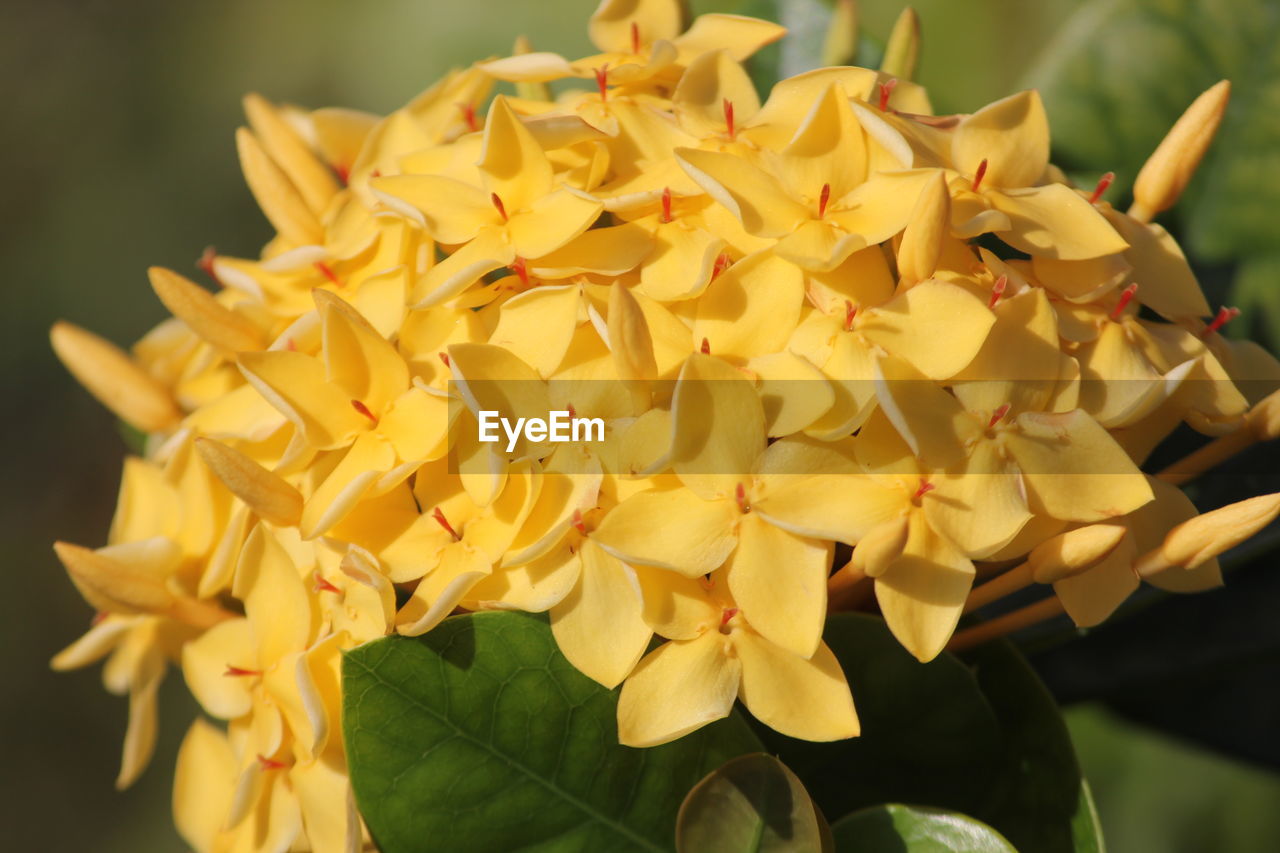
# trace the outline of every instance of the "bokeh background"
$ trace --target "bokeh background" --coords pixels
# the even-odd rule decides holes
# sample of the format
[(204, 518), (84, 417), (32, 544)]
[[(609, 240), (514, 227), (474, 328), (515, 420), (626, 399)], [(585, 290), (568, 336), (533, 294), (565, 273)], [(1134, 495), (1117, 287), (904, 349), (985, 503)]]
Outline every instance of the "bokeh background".
[[(0, 540), (5, 546), (0, 599), (0, 818), (6, 850), (168, 851), (183, 848), (168, 817), (169, 788), (177, 743), (196, 710), (174, 675), (161, 695), (162, 739), (153, 765), (133, 790), (113, 791), (127, 704), (102, 692), (97, 667), (67, 675), (51, 673), (48, 658), (86, 629), (91, 613), (65, 578), (49, 547), (54, 538), (95, 545), (105, 539), (125, 448), (111, 417), (74, 384), (50, 353), (46, 330), (56, 318), (67, 318), (127, 345), (163, 316), (144, 275), (151, 263), (194, 274), (194, 261), (209, 244), (231, 254), (252, 255), (270, 234), (241, 181), (232, 138), (246, 90), (308, 106), (341, 105), (381, 112), (396, 108), (452, 66), (507, 52), (516, 33), (527, 33), (539, 49), (586, 53), (585, 22), (595, 0), (222, 0), (216, 3), (174, 3), (167, 0), (5, 0), (0, 5), (0, 162), (7, 172), (0, 214), (2, 445), (5, 451)], [(1277, 644), (1274, 630), (1269, 639), (1244, 633), (1249, 679), (1271, 680), (1252, 693), (1237, 684), (1187, 688), (1213, 707), (1207, 732), (1166, 724), (1166, 734), (1130, 721), (1154, 718), (1109, 695), (1135, 685), (1113, 672), (1101, 687), (1080, 674), (1081, 664), (1045, 659), (1074, 705), (1068, 716), (1113, 851), (1273, 850), (1280, 833), (1280, 782), (1275, 710)], [(970, 111), (1046, 73), (1047, 46), (1061, 59), (1091, 47), (1078, 7), (1096, 16), (1115, 1), (1080, 4), (1071, 0), (921, 0), (925, 48), (920, 76), (941, 111)], [(865, 35), (884, 38), (901, 8), (900, 0), (860, 0)], [(1213, 732), (1261, 714), (1262, 749), (1241, 748)], [(1185, 102), (1174, 100), (1137, 127), (1137, 136), (1153, 142)], [(772, 0), (706, 0), (697, 9), (766, 11)], [(1205, 274), (1221, 290), (1238, 266), (1219, 252)], [(1078, 170), (1100, 172), (1115, 164), (1088, 161), (1089, 146), (1076, 143), (1069, 152)], [(1250, 12), (1274, 28), (1280, 13), (1270, 0), (1249, 0)], [(801, 21), (820, 0), (787, 3), (792, 22)], [(1153, 2), (1175, 18), (1200, 2)], [(1255, 456), (1250, 465), (1277, 468), (1274, 456)], [(1183, 634), (1206, 629), (1193, 611)], [(1114, 51), (1129, 54), (1145, 45), (1131, 40)], [(1176, 665), (1180, 652), (1172, 647), (1162, 662)]]

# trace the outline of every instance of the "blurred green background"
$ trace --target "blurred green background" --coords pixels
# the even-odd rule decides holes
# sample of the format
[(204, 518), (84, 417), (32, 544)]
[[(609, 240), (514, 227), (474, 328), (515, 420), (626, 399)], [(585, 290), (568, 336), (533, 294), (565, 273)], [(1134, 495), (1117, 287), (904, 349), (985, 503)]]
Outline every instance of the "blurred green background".
[[(181, 849), (167, 810), (175, 747), (196, 710), (174, 673), (161, 697), (162, 741), (152, 768), (130, 792), (113, 791), (127, 704), (102, 692), (97, 667), (65, 676), (50, 672), (47, 659), (85, 630), (91, 613), (66, 580), (49, 547), (55, 538), (93, 546), (105, 540), (124, 450), (111, 418), (75, 385), (49, 352), (46, 329), (57, 318), (67, 318), (127, 345), (163, 316), (144, 276), (147, 265), (160, 264), (190, 273), (204, 246), (251, 256), (270, 234), (239, 177), (232, 137), (246, 90), (308, 106), (341, 105), (381, 112), (397, 107), (452, 66), (508, 51), (514, 35), (525, 32), (539, 49), (586, 53), (585, 22), (595, 0), (361, 0), (229, 0), (202, 4), (137, 0), (6, 0), (0, 7), (0, 85), (7, 114), (0, 132), (0, 160), (9, 168), (0, 228), (5, 309), (0, 313), (6, 462), (0, 538), (8, 547), (0, 609), (0, 665), (6, 677), (0, 714), (0, 805), (6, 850), (148, 851)], [(1069, 714), (1113, 851), (1271, 850), (1280, 832), (1280, 777), (1140, 729), (1093, 705)], [(925, 47), (921, 74), (940, 111), (967, 111), (1016, 89), (1079, 4), (1068, 0), (928, 0), (916, 4), (924, 23)], [(864, 32), (883, 38), (900, 10), (899, 0), (861, 0)], [(706, 11), (742, 8), (740, 1), (710, 0), (694, 5)], [(1100, 171), (1112, 163), (1076, 163)]]

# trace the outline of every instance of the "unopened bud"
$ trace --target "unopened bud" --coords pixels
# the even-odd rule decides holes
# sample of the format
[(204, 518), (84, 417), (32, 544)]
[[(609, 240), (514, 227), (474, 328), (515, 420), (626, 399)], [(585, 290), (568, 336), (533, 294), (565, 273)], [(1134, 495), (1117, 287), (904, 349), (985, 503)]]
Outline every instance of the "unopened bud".
[(1252, 536), (1276, 518), (1280, 511), (1280, 493), (1257, 497), (1228, 505), (1193, 518), (1173, 528), (1159, 547), (1139, 558), (1133, 567), (1139, 576), (1147, 577), (1172, 568), (1194, 569)]
[(1267, 396), (1252, 407), (1246, 416), (1247, 427), (1251, 430), (1258, 441), (1268, 441), (1280, 437), (1280, 391), (1276, 391)]
[(658, 376), (651, 333), (641, 307), (631, 292), (620, 283), (615, 283), (610, 290), (607, 325), (609, 344), (620, 377), (626, 380), (651, 380)]
[(822, 50), (822, 64), (828, 66), (843, 66), (853, 64), (857, 54), (859, 31), (859, 24), (856, 4), (856, 0), (836, 0), (827, 28), (827, 33)]
[(300, 521), (304, 502), (299, 492), (280, 477), (237, 450), (217, 441), (203, 437), (196, 440), (195, 445), (203, 461), (227, 488), (262, 518), (279, 526), (294, 526)]
[[(538, 101), (550, 101), (552, 96), (547, 82), (517, 81), (515, 85), (517, 96), (522, 99)], [(527, 36), (521, 35), (515, 39), (512, 56), (519, 56), (532, 53), (533, 49), (530, 41)]]
[(195, 283), (173, 271), (160, 267), (151, 267), (148, 271), (151, 284), (159, 299), (172, 314), (183, 321), (198, 336), (213, 345), (231, 352), (258, 350), (262, 348), (263, 342), (258, 329), (248, 318), (224, 306), (209, 292)]
[(919, 16), (913, 8), (909, 6), (903, 9), (896, 21), (886, 44), (885, 51), (880, 70), (886, 74), (903, 80), (912, 80), (916, 69), (920, 53), (921, 33)]
[[(56, 542), (54, 548), (55, 552), (79, 591), (90, 605), (100, 611), (127, 615), (164, 612), (173, 604), (174, 598), (165, 585), (162, 574), (133, 566), (106, 553), (63, 542)], [(175, 566), (180, 557), (177, 547), (167, 540), (159, 538), (145, 542), (147, 547), (160, 562), (171, 561)]]
[(60, 321), (53, 326), (50, 334), (52, 346), (60, 360), (80, 383), (105, 406), (126, 422), (144, 432), (156, 432), (173, 426), (181, 417), (181, 413), (166, 388), (138, 365), (123, 351), (104, 339), (70, 323)]
[(1099, 523), (1064, 532), (1041, 543), (1028, 554), (1027, 563), (1031, 568), (1033, 581), (1043, 584), (1050, 584), (1079, 574), (1093, 567), (1111, 554), (1127, 534), (1127, 528), (1121, 524)]
[(1141, 221), (1149, 221), (1156, 215), (1174, 205), (1190, 180), (1214, 137), (1226, 108), (1230, 94), (1230, 81), (1223, 80), (1206, 90), (1187, 108), (1143, 166), (1134, 184), (1134, 202), (1128, 214)]
[(901, 554), (907, 542), (909, 528), (908, 517), (904, 515), (877, 525), (865, 536), (859, 540), (852, 553), (850, 563), (854, 570), (873, 578), (883, 575), (889, 567)]
[(339, 187), (332, 173), (284, 116), (280, 109), (259, 95), (251, 93), (244, 97), (243, 106), (251, 127), (268, 155), (286, 175), (310, 210), (317, 218), (322, 216)]
[(935, 177), (926, 183), (917, 200), (897, 253), (900, 282), (905, 288), (929, 278), (934, 272), (950, 227), (950, 198), (944, 174), (939, 170)]
[(288, 176), (272, 158), (252, 131), (244, 127), (237, 129), (236, 142), (242, 171), (251, 192), (265, 216), (285, 240), (297, 246), (318, 244), (323, 238), (323, 229), (318, 218)]

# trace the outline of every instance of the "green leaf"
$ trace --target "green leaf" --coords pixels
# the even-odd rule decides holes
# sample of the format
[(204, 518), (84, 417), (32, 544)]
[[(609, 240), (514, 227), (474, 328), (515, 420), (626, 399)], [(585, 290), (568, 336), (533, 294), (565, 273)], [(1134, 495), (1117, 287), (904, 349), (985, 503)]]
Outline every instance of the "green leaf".
[(759, 732), (766, 745), (800, 777), (823, 812), (832, 817), (892, 800), (921, 803), (969, 812), (978, 805), (999, 768), (1000, 733), (997, 721), (969, 668), (949, 653), (923, 665), (900, 646), (880, 618), (865, 614), (843, 613), (829, 617), (824, 638), (839, 660), (851, 687), (862, 728), (861, 737), (833, 743), (815, 744), (792, 739), (764, 729)]
[[(1223, 78), (1232, 80), (1232, 100), (1214, 142), (1176, 211), (1185, 225), (1188, 247), (1203, 260), (1224, 261), (1273, 252), (1280, 239), (1280, 221), (1273, 214), (1280, 202), (1280, 172), (1273, 167), (1274, 153), (1280, 145), (1280, 52), (1273, 47), (1280, 38), (1280, 12), (1272, 0), (1091, 0), (1080, 8), (1033, 70), (1029, 81), (1043, 91), (1053, 128), (1055, 158), (1067, 167), (1114, 170), (1120, 178), (1110, 197), (1118, 198), (1171, 125), (1198, 94)], [(1269, 287), (1273, 293), (1280, 285), (1272, 278)]]
[(558, 651), (544, 617), (508, 612), (483, 612), (453, 617), (422, 638), (386, 637), (350, 651), (343, 660), (343, 729), (356, 802), (383, 853), (425, 850), (654, 851), (671, 849), (677, 810), (686, 792), (709, 771), (734, 756), (762, 749), (743, 721), (736, 715), (665, 746), (640, 750), (617, 744), (616, 695), (577, 672)]
[(1072, 819), (1071, 826), (1075, 853), (1105, 853), (1105, 845), (1103, 840), (1100, 822), (1088, 781), (1081, 779), (1081, 789), (1076, 812)]
[(692, 789), (680, 809), (676, 827), (676, 848), (681, 853), (759, 853), (763, 851), (823, 850), (823, 823), (802, 783), (782, 762), (769, 755), (758, 753), (733, 759), (707, 776)]
[(838, 852), (874, 851), (881, 853), (1017, 853), (1016, 849), (995, 830), (981, 822), (962, 814), (938, 809), (891, 804), (861, 810), (843, 818), (832, 827)]

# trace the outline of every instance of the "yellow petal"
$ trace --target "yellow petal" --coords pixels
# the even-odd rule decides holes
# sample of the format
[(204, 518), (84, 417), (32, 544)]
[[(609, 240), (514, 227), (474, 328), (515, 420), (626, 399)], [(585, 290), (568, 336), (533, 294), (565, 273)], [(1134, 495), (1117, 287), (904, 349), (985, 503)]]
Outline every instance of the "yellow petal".
[(237, 774), (236, 758), (225, 734), (203, 719), (197, 718), (188, 730), (179, 748), (172, 800), (175, 825), (184, 841), (197, 851), (208, 851), (213, 848), (216, 837), (225, 824)]
[(266, 217), (285, 240), (294, 245), (314, 245), (323, 241), (324, 232), (316, 213), (310, 208), (288, 176), (267, 152), (253, 132), (240, 127), (235, 136), (242, 170), (251, 191)]
[(770, 437), (780, 437), (796, 433), (808, 427), (829, 411), (835, 402), (835, 393), (831, 384), (812, 363), (789, 352), (785, 351), (751, 358), (746, 367), (758, 377), (758, 392), (764, 410), (767, 432)]
[(199, 336), (210, 343), (231, 352), (261, 349), (263, 345), (262, 335), (257, 326), (245, 315), (232, 310), (220, 303), (211, 293), (183, 276), (161, 267), (151, 267), (148, 271), (151, 284), (157, 295), (168, 310), (183, 321)]
[(810, 220), (803, 223), (792, 233), (779, 240), (775, 248), (777, 255), (804, 269), (819, 272), (829, 272), (844, 262), (851, 254), (866, 247), (866, 241), (861, 235), (847, 232), (835, 226), (832, 222), (824, 220)]
[(315, 290), (313, 294), (321, 316), (323, 346), (327, 378), (348, 393), (351, 399), (360, 400), (372, 413), (379, 414), (409, 386), (409, 370), (403, 359), (396, 350), (368, 321), (346, 302), (329, 291)]
[(265, 352), (243, 353), (238, 358), (240, 369), (248, 381), (278, 410), (299, 428), (313, 447), (320, 450), (336, 448), (347, 444), (360, 432), (371, 425), (352, 405), (350, 395), (326, 378), (324, 367), (319, 360), (301, 353), (280, 350)]
[(480, 63), (476, 67), (497, 79), (512, 82), (527, 83), (539, 83), (562, 79), (573, 75), (574, 71), (570, 63), (561, 56), (554, 53), (535, 51)]
[(744, 68), (723, 49), (698, 55), (687, 67), (672, 95), (673, 110), (684, 128), (695, 135), (703, 137), (726, 133), (724, 105), (726, 100), (733, 104), (736, 121), (745, 121), (759, 110), (760, 102), (754, 86)]
[(854, 544), (883, 522), (901, 514), (906, 507), (902, 491), (892, 488), (887, 481), (858, 474), (834, 474), (823, 474), (790, 476), (785, 474), (774, 478), (765, 494), (752, 500), (752, 510), (768, 519), (772, 524), (799, 535)]
[(244, 600), (245, 612), (252, 630), (259, 659), (265, 663), (281, 660), (288, 654), (299, 652), (306, 647), (312, 628), (311, 604), (297, 568), (288, 553), (266, 528), (259, 524), (250, 534), (243, 547), (237, 571), (236, 591)]
[(1087, 571), (1055, 582), (1054, 591), (1069, 615), (1078, 627), (1092, 627), (1104, 621), (1139, 587), (1139, 580), (1132, 567), (1136, 551), (1131, 539), (1127, 537), (1109, 555)]
[(113, 344), (72, 324), (60, 321), (53, 326), (50, 334), (51, 342), (57, 356), (78, 381), (100, 402), (122, 419), (143, 432), (159, 431), (174, 425), (181, 415), (168, 390)]
[(1010, 188), (1031, 186), (1040, 179), (1048, 164), (1049, 150), (1049, 130), (1047, 117), (1039, 93), (1034, 90), (1027, 90), (994, 102), (962, 120), (954, 131), (951, 154), (956, 167), (965, 177), (973, 177), (984, 159), (987, 163), (984, 184), (991, 187)]
[(1134, 185), (1135, 204), (1131, 215), (1146, 221), (1174, 204), (1193, 175), (1215, 134), (1227, 107), (1231, 88), (1230, 81), (1222, 80), (1197, 97), (1175, 124), (1141, 169)]
[(182, 554), (173, 542), (163, 536), (94, 550), (64, 542), (55, 542), (54, 550), (74, 584), (88, 602), (98, 610), (124, 614), (159, 613), (167, 611), (174, 604), (174, 596), (166, 586), (167, 577), (176, 570)]
[(876, 393), (881, 412), (887, 417), (915, 455), (928, 467), (945, 468), (959, 463), (968, 444), (981, 437), (981, 426), (961, 405), (955, 397), (904, 362), (890, 356), (878, 360), (874, 366)]
[(362, 847), (360, 819), (355, 807), (345, 764), (324, 758), (318, 758), (310, 761), (299, 761), (289, 772), (289, 781), (297, 798), (307, 841), (314, 853), (350, 853)]
[(744, 258), (715, 279), (698, 302), (693, 334), (695, 341), (706, 340), (713, 355), (747, 358), (776, 352), (783, 348), (798, 322), (803, 301), (803, 274), (795, 266), (767, 251)]
[(918, 198), (897, 253), (899, 275), (902, 286), (907, 287), (932, 276), (937, 266), (944, 240), (950, 234), (950, 198), (943, 172), (938, 172), (937, 177), (926, 183)]
[(639, 36), (639, 46), (649, 45), (658, 40), (671, 40), (679, 34), (681, 29), (681, 6), (674, 0), (604, 0), (588, 20), (588, 37), (600, 51), (630, 55), (633, 51), (633, 30)]
[(929, 662), (942, 651), (955, 628), (972, 585), (974, 566), (953, 546), (932, 529), (921, 513), (913, 513), (909, 524), (908, 539), (902, 554), (875, 583), (876, 597), (888, 625), (901, 644), (922, 662)]
[(975, 445), (967, 460), (957, 467), (957, 471), (930, 481), (937, 488), (922, 502), (930, 524), (971, 558), (984, 558), (1008, 544), (1031, 518), (1019, 473), (1003, 454), (996, 441), (982, 440)]
[(671, 223), (661, 223), (655, 228), (653, 249), (641, 266), (638, 292), (663, 303), (693, 298), (701, 294), (711, 281), (716, 263), (725, 247), (725, 241), (709, 231), (690, 227), (678, 220)]
[(860, 735), (860, 726), (846, 679), (835, 656), (825, 644), (820, 642), (812, 658), (805, 659), (775, 645), (748, 628), (733, 631), (732, 642), (741, 662), (742, 672), (740, 692), (741, 699), (753, 716), (776, 731), (791, 737), (813, 741), (832, 741)]
[(826, 543), (794, 535), (770, 524), (753, 513), (748, 513), (739, 525), (739, 543), (728, 563), (725, 574), (730, 591), (754, 629), (770, 642), (794, 654), (807, 658), (813, 655), (819, 644), (825, 620), (827, 600), (826, 582), (831, 560), (831, 547)]
[(625, 223), (620, 225), (592, 228), (558, 249), (530, 263), (529, 272), (535, 278), (563, 279), (575, 277), (583, 273), (594, 273), (607, 276), (619, 276), (640, 264), (653, 250), (653, 237), (636, 223)]
[(687, 486), (704, 497), (732, 497), (736, 487), (748, 477), (757, 458), (767, 446), (763, 410), (755, 390), (745, 376), (725, 362), (712, 356), (695, 353), (688, 358), (677, 382), (672, 403), (672, 431), (671, 466)]
[(744, 160), (731, 154), (683, 148), (675, 150), (677, 159), (688, 174), (714, 199), (735, 215), (749, 233), (762, 237), (781, 237), (794, 231), (799, 224), (809, 218), (810, 212), (787, 192), (776, 178)]
[(786, 184), (816, 203), (823, 188), (827, 188), (830, 200), (837, 202), (865, 180), (867, 155), (863, 132), (851, 109), (849, 99), (838, 82), (833, 82), (816, 99), (794, 135), (780, 155), (781, 172)]
[[(371, 180), (370, 187), (377, 198), (397, 212), (421, 222), (426, 231), (433, 239), (446, 244), (463, 243), (475, 237), (483, 227), (502, 224), (502, 218), (488, 193), (474, 186), (452, 178), (435, 175), (397, 175), (377, 177)], [(508, 208), (509, 213), (517, 208)]]
[(652, 632), (642, 617), (640, 590), (632, 570), (587, 539), (580, 550), (582, 570), (579, 582), (565, 598), (550, 609), (550, 621), (553, 634), (560, 649), (576, 668), (607, 688), (615, 687), (633, 670), (648, 645)]
[(536, 370), (542, 377), (549, 377), (559, 365), (568, 349), (574, 330), (578, 324), (580, 289), (577, 285), (561, 286), (542, 286), (518, 295), (503, 303), (499, 313), (498, 321), (487, 343), (505, 348)]
[(540, 145), (513, 110), (505, 97), (498, 95), (491, 104), (486, 119), (479, 167), (486, 179), (486, 188), (499, 197), (507, 210), (513, 212), (527, 209), (552, 189), (552, 167)]
[(857, 327), (864, 337), (905, 360), (931, 380), (949, 379), (969, 364), (980, 350), (996, 318), (977, 297), (964, 288), (930, 280), (902, 292), (887, 304), (868, 312), (868, 318)]
[(601, 203), (576, 191), (564, 188), (537, 199), (526, 212), (513, 213), (507, 225), (513, 249), (518, 257), (533, 259), (540, 258), (564, 246), (587, 230), (596, 220), (604, 208)]
[(131, 687), (129, 698), (129, 717), (122, 752), (121, 767), (115, 783), (116, 790), (124, 790), (133, 784), (149, 763), (154, 753), (158, 731), (157, 693), (163, 675), (155, 675)]
[(466, 598), (472, 588), (491, 571), (492, 563), (487, 557), (464, 545), (460, 544), (446, 549), (444, 558), (438, 566), (418, 583), (413, 594), (397, 614), (396, 628), (401, 635), (418, 636), (434, 628)]
[(198, 438), (194, 444), (204, 462), (226, 487), (261, 517), (279, 526), (293, 526), (301, 516), (303, 501), (297, 489), (244, 454), (226, 445), (208, 438)]
[(493, 271), (509, 265), (516, 259), (516, 254), (504, 230), (494, 227), (485, 227), (474, 239), (434, 266), (418, 282), (414, 289), (415, 310), (434, 306), (451, 299), (474, 284), (483, 276)]
[(358, 501), (363, 498), (379, 477), (395, 465), (396, 455), (389, 442), (377, 433), (365, 433), (355, 441), (308, 499), (299, 522), (301, 535), (307, 540), (323, 535), (346, 516)]
[(687, 31), (673, 39), (682, 60), (713, 50), (725, 49), (734, 60), (744, 62), (761, 48), (782, 38), (787, 32), (786, 28), (769, 21), (738, 15), (710, 13), (697, 16)]
[(1129, 245), (1123, 257), (1133, 267), (1133, 278), (1141, 283), (1138, 300), (1167, 319), (1176, 320), (1209, 315), (1211, 311), (1198, 282), (1176, 240), (1158, 223), (1144, 223), (1109, 209), (1105, 214), (1108, 220)]
[(1000, 232), (1000, 237), (1014, 247), (1029, 254), (1064, 260), (1083, 260), (1124, 251), (1128, 245), (1096, 208), (1072, 189), (1062, 184), (1050, 184), (1043, 186), (990, 192), (988, 196), (993, 206), (1008, 217), (1011, 224), (1010, 230)]
[(711, 630), (692, 640), (668, 642), (644, 658), (623, 685), (618, 704), (618, 737), (622, 744), (635, 747), (654, 746), (674, 740), (730, 713), (737, 694), (742, 666), (737, 657), (726, 655), (727, 639), (717, 631)]
[(225, 620), (194, 640), (183, 645), (181, 662), (183, 675), (189, 689), (206, 712), (220, 719), (233, 720), (250, 712), (252, 705), (252, 691), (262, 674), (256, 671), (259, 664), (248, 619)]
[(732, 551), (737, 541), (734, 527), (740, 512), (732, 500), (704, 500), (688, 489), (641, 492), (632, 496), (608, 512), (593, 535), (593, 540), (607, 552), (624, 561), (674, 570), (691, 578), (707, 574), (722, 564)]
[(564, 547), (522, 565), (500, 568), (482, 578), (467, 593), (464, 606), (470, 609), (515, 609), (527, 612), (545, 612), (563, 601), (579, 583), (581, 563), (571, 548)]
[(338, 185), (330, 168), (322, 162), (304, 141), (278, 108), (256, 93), (250, 93), (243, 98), (244, 109), (253, 131), (269, 156), (286, 175), (316, 218), (323, 216), (330, 201), (338, 191)]

